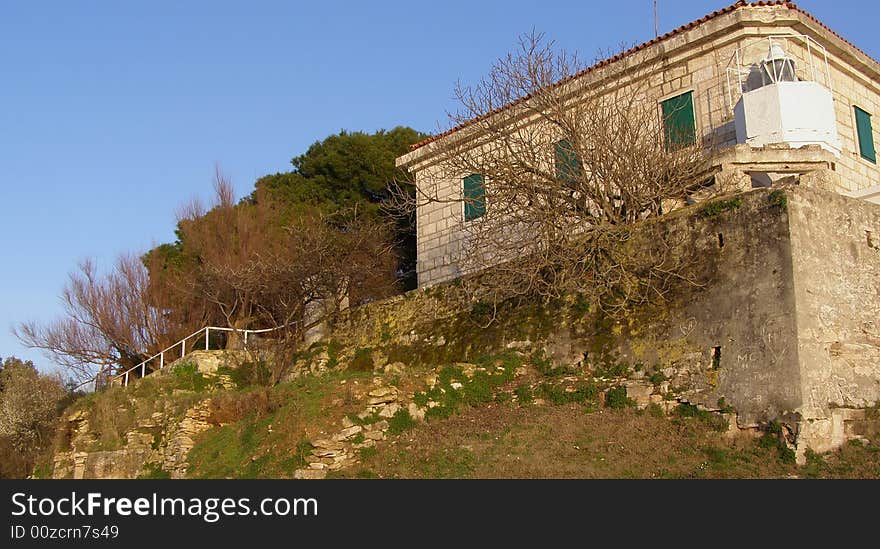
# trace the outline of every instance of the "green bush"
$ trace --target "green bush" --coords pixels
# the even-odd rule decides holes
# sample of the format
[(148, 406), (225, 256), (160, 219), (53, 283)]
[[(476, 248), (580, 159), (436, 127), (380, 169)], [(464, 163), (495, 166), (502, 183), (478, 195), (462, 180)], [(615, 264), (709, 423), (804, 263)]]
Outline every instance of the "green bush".
[(610, 379), (623, 377), (627, 377), (630, 372), (630, 368), (626, 363), (609, 360), (597, 366), (594, 373), (595, 377), (603, 379)]
[(530, 357), (531, 364), (543, 375), (549, 377), (555, 377), (564, 375), (574, 373), (571, 368), (554, 365), (552, 359), (546, 356), (544, 350), (534, 351)]
[(796, 456), (794, 451), (788, 447), (786, 443), (782, 425), (778, 422), (774, 420), (767, 425), (766, 431), (758, 441), (760, 447), (766, 449), (776, 449), (779, 457), (783, 463), (792, 464), (796, 462)]
[(718, 215), (724, 212), (738, 209), (742, 204), (742, 197), (736, 197), (725, 200), (715, 200), (703, 206), (698, 215), (703, 218), (710, 218)]
[(728, 420), (719, 414), (714, 413), (701, 409), (694, 405), (686, 403), (681, 403), (676, 408), (674, 412), (676, 416), (684, 418), (696, 418), (704, 422), (712, 429), (719, 432), (725, 431), (729, 426)]
[(736, 412), (734, 408), (726, 403), (726, 399), (724, 397), (720, 397), (717, 402), (718, 407), (722, 413), (729, 413)]
[(514, 394), (516, 395), (517, 399), (520, 404), (531, 404), (534, 399), (533, 393), (528, 384), (522, 384), (517, 386), (514, 390)]
[(406, 409), (399, 409), (392, 417), (389, 422), (388, 432), (391, 434), (396, 435), (401, 433), (416, 426), (416, 422)]
[(605, 406), (614, 409), (622, 409), (628, 407), (633, 407), (635, 404), (633, 400), (627, 397), (626, 386), (619, 386), (608, 390), (605, 394)]
[(372, 348), (357, 348), (354, 357), (349, 365), (351, 370), (364, 372), (372, 372), (374, 368), (374, 363), (372, 353)]
[(182, 389), (197, 392), (201, 392), (207, 389), (210, 383), (201, 372), (198, 371), (198, 367), (195, 363), (188, 361), (177, 363), (173, 368), (171, 372), (174, 379), (176, 387)]
[(41, 460), (36, 463), (33, 473), (34, 478), (39, 479), (51, 479), (53, 475), (54, 466), (53, 462), (52, 462), (47, 459)]
[[(477, 406), (494, 401), (504, 401), (503, 393), (495, 394), (497, 389), (514, 378), (516, 369), (522, 364), (521, 358), (514, 352), (482, 356), (474, 361), (479, 367), (470, 376), (466, 375), (461, 367), (452, 365), (443, 366), (438, 372), (436, 384), (428, 390), (415, 393), (413, 400), (419, 407), (426, 407), (430, 400), (439, 404), (426, 410), (426, 419), (446, 418), (457, 412), (462, 405)], [(453, 388), (453, 383), (460, 384), (461, 388)]]
[(648, 378), (651, 383), (656, 386), (661, 384), (663, 382), (667, 380), (664, 374), (658, 370), (653, 372)]
[(550, 376), (554, 374), (554, 368), (551, 360), (545, 356), (543, 349), (532, 353), (530, 360), (533, 366), (542, 374), (546, 376)]
[(479, 371), (474, 373), (472, 377), (463, 384), (463, 401), (470, 406), (475, 406), (493, 401), (493, 392), (494, 386), (492, 376), (486, 372)]
[(590, 384), (580, 384), (574, 387), (574, 391), (566, 391), (563, 386), (546, 383), (542, 383), (539, 388), (542, 398), (554, 404), (561, 405), (571, 403), (583, 403), (595, 399), (598, 392), (597, 386)]
[(785, 192), (781, 189), (777, 189), (769, 192), (768, 199), (770, 204), (784, 211), (787, 209), (787, 197)]
[(427, 410), (425, 416), (426, 420), (440, 419), (444, 419), (450, 417), (455, 413), (456, 409), (455, 407), (448, 404), (431, 407)]
[(579, 316), (583, 316), (589, 314), (591, 307), (591, 303), (587, 297), (584, 294), (578, 293), (573, 304), (571, 308), (572, 312)]
[(700, 417), (701, 414), (705, 414), (706, 412), (700, 410), (697, 406), (687, 403), (681, 403), (676, 407), (674, 412), (676, 416), (683, 417)]
[(428, 394), (425, 392), (419, 392), (414, 394), (413, 399), (414, 403), (421, 408), (427, 407), (427, 403), (429, 400)]

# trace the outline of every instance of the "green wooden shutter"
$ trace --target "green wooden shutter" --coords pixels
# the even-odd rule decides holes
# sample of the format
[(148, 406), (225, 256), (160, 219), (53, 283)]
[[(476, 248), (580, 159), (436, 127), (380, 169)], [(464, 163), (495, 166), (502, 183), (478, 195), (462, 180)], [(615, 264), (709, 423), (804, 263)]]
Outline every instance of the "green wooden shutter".
[(470, 221), (486, 214), (486, 201), (484, 179), (483, 175), (479, 174), (471, 174), (463, 179), (464, 211), (464, 217), (465, 221)]
[(693, 92), (688, 92), (666, 100), (661, 103), (665, 134), (665, 144), (667, 150), (673, 150), (680, 147), (696, 144), (696, 132), (693, 99)]
[(576, 183), (581, 174), (582, 166), (581, 162), (568, 140), (564, 139), (556, 142), (554, 154), (556, 177), (561, 181), (570, 186)]
[(856, 121), (858, 141), (860, 154), (863, 158), (876, 163), (876, 158), (873, 137), (873, 133), (871, 121), (871, 115), (858, 107), (854, 107)]

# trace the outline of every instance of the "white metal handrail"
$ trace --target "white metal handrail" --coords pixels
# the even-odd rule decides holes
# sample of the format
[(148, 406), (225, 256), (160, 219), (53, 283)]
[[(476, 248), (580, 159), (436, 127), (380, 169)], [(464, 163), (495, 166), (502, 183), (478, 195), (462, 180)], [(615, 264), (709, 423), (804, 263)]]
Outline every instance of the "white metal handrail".
[(745, 79), (750, 73), (750, 68), (762, 59), (762, 51), (767, 52), (775, 43), (783, 46), (785, 52), (798, 62), (794, 68), (800, 79), (817, 82), (827, 88), (833, 93), (834, 89), (827, 50), (810, 36), (802, 34), (774, 34), (765, 36), (752, 37), (739, 44), (727, 64), (726, 69), (727, 88), (726, 93), (729, 110), (733, 110), (736, 102), (745, 90)]
[[(110, 378), (110, 383), (117, 380), (122, 379), (123, 381), (122, 385), (127, 386), (129, 382), (129, 374), (137, 369), (141, 370), (141, 379), (147, 375), (146, 367), (148, 363), (158, 358), (159, 360), (159, 370), (163, 369), (165, 365), (165, 354), (179, 346), (181, 350), (179, 355), (176, 359), (182, 358), (187, 355), (186, 341), (204, 333), (205, 335), (205, 345), (204, 350), (210, 350), (210, 331), (225, 332), (238, 332), (243, 334), (244, 345), (247, 345), (248, 334), (256, 334), (270, 332), (286, 327), (282, 326), (271, 328), (255, 330), (237, 330), (232, 328), (224, 327), (206, 326), (189, 335), (165, 349), (123, 372), (116, 375)], [(157, 370), (150, 370), (151, 373)]]

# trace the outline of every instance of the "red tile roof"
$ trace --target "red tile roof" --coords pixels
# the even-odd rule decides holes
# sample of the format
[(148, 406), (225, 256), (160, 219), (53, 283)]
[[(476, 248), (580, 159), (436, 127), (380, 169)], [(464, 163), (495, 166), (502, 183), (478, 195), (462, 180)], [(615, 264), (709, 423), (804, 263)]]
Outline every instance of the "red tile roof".
[[(750, 2), (740, 0), (735, 3), (682, 26), (589, 67), (552, 85), (558, 86), (572, 79), (580, 77), (658, 43), (673, 37), (717, 17), (734, 11), (742, 7), (757, 6), (783, 6), (797, 11), (829, 32), (846, 43), (867, 56), (863, 51), (835, 32), (809, 13), (801, 9), (793, 2), (782, 0)], [(532, 95), (527, 95), (515, 101), (458, 125), (443, 132), (429, 137), (410, 146), (410, 150), (412, 151), (449, 135), (491, 115), (528, 99)]]

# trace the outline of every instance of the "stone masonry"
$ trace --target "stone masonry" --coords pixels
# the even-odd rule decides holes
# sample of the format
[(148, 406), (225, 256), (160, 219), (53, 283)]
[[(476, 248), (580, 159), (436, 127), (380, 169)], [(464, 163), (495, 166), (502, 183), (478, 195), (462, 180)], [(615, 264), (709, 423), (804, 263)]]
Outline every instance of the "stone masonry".
[[(833, 89), (836, 124), (843, 147), (842, 155), (832, 160), (829, 167), (836, 175), (835, 190), (842, 193), (858, 192), (880, 186), (880, 170), (877, 165), (859, 156), (853, 110), (854, 105), (876, 116), (880, 111), (880, 64), (792, 4), (781, 2), (768, 5), (736, 4), (634, 49), (616, 61), (601, 65), (581, 76), (589, 86), (615, 80), (645, 90), (646, 95), (658, 103), (683, 92), (693, 91), (697, 132), (705, 142), (723, 150), (736, 144), (732, 105), (728, 90), (728, 63), (737, 50), (758, 39), (772, 35), (807, 35), (827, 49), (830, 79), (822, 75), (824, 85)], [(439, 176), (438, 162), (446, 144), (468, 139), (467, 131), (454, 131), (422, 146), (398, 159), (397, 164), (409, 170), (418, 185), (435, 187), (439, 196), (453, 201), (428, 203), (418, 208), (417, 219), (418, 278), (420, 287), (430, 286), (463, 275), (458, 260), (467, 241), (461, 202), (461, 177)], [(788, 52), (803, 65), (810, 54), (791, 40)], [(874, 123), (874, 141), (880, 143), (880, 123)], [(624, 68), (645, 67), (642, 71), (622, 73)], [(824, 163), (823, 155), (817, 153), (815, 162)]]
[[(734, 408), (740, 429), (779, 421), (789, 426), (800, 457), (808, 447), (818, 451), (832, 449), (854, 435), (852, 427), (865, 409), (880, 402), (880, 205), (797, 184), (779, 189), (759, 189), (720, 200), (730, 200), (730, 209), (714, 215), (702, 214), (703, 202), (674, 212), (662, 220), (670, 233), (686, 235), (685, 248), (703, 278), (700, 287), (685, 288), (661, 309), (633, 315), (590, 333), (575, 333), (563, 318), (553, 322), (546, 333), (531, 334), (528, 345), (546, 349), (557, 364), (575, 365), (588, 355), (594, 360), (597, 338), (604, 339), (609, 354), (630, 365), (640, 363), (664, 372), (677, 399), (709, 409)], [(349, 345), (432, 349), (453, 348), (485, 352), (479, 345), (502, 349), (525, 336), (503, 330), (481, 333), (461, 329), (457, 335), (448, 328), (456, 316), (455, 286), (442, 285), (410, 292), (407, 296), (356, 308), (335, 322), (333, 337)], [(469, 311), (468, 304), (459, 304), (460, 314)]]

